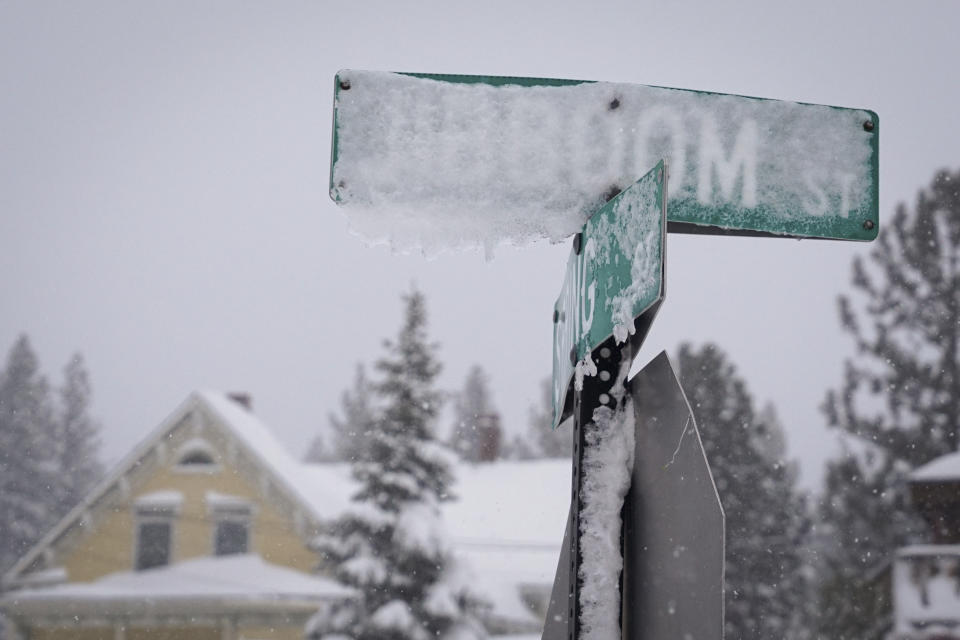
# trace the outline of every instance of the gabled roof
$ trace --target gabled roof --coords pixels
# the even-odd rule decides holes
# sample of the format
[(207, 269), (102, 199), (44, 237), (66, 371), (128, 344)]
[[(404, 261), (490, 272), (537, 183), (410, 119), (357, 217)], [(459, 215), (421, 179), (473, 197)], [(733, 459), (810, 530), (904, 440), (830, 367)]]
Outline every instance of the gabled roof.
[(119, 482), (159, 445), (166, 436), (194, 411), (204, 412), (229, 434), (235, 436), (242, 444), (247, 455), (260, 463), (263, 469), (271, 474), (280, 486), (304, 511), (305, 515), (312, 518), (315, 512), (304, 491), (299, 472), (302, 465), (282, 447), (270, 431), (249, 411), (223, 393), (212, 391), (199, 391), (193, 393), (183, 402), (107, 474), (80, 503), (69, 512), (21, 558), (4, 575), (3, 584), (10, 584), (67, 531), (82, 520), (85, 513), (92, 509), (105, 494)]
[(960, 481), (960, 452), (955, 452), (938, 457), (911, 472), (909, 478), (911, 482)]

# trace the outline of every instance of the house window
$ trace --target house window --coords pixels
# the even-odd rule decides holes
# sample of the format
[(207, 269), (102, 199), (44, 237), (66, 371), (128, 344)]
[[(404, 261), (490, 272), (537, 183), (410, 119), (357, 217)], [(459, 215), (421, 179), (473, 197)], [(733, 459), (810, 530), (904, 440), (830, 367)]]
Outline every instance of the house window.
[(215, 464), (213, 459), (206, 451), (193, 451), (184, 456), (179, 462), (180, 465), (211, 465)]
[(172, 521), (169, 519), (141, 521), (138, 525), (136, 559), (136, 570), (142, 570), (166, 565), (170, 562), (172, 534)]
[(170, 564), (172, 553), (173, 523), (179, 513), (184, 497), (178, 490), (161, 490), (141, 495), (134, 502), (134, 511), (136, 517), (134, 566), (137, 571)]
[(222, 520), (216, 523), (214, 546), (215, 555), (220, 556), (226, 555), (247, 553), (249, 540), (249, 526), (247, 520), (234, 520)]
[(250, 549), (250, 524), (254, 506), (244, 497), (224, 494), (208, 490), (206, 497), (208, 512), (214, 523), (212, 547), (215, 555), (219, 556), (248, 553)]

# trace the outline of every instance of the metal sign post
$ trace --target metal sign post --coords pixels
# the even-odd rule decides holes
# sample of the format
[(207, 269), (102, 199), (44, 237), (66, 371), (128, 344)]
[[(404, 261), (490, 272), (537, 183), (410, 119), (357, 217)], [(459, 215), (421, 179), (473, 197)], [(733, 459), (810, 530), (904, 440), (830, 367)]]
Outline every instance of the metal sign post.
[(554, 311), (554, 424), (558, 424), (569, 415), (573, 416), (573, 461), (571, 509), (544, 638), (570, 640), (580, 637), (581, 584), (579, 574), (583, 559), (580, 532), (583, 481), (582, 466), (587, 445), (585, 433), (597, 409), (605, 406), (617, 411), (617, 397), (622, 397), (626, 374), (634, 351), (645, 337), (664, 297), (667, 179), (666, 165), (661, 161), (656, 167), (594, 214), (575, 238), (568, 264), (565, 281)]

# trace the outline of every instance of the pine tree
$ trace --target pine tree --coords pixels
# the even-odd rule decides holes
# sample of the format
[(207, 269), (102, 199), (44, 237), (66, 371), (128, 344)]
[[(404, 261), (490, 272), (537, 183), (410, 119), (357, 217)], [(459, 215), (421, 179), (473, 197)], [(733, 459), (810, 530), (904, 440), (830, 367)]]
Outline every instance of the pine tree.
[(473, 462), (490, 461), (500, 457), (502, 433), (499, 423), (499, 415), (492, 403), (487, 373), (480, 366), (474, 365), (468, 373), (462, 390), (456, 397), (454, 411), (455, 415), (450, 444), (463, 460)]
[(57, 517), (64, 515), (84, 497), (104, 472), (99, 459), (99, 425), (88, 415), (92, 394), (91, 383), (81, 355), (76, 353), (64, 368), (63, 375), (64, 380), (59, 392), (60, 403), (55, 425), (59, 459), (57, 464), (60, 490), (58, 496)]
[[(828, 392), (824, 408), (829, 424), (842, 432), (846, 449), (843, 457), (829, 465), (821, 518), (834, 540), (827, 552), (828, 574), (823, 584), (824, 613), (820, 628), (826, 636), (840, 638), (880, 637), (883, 628), (875, 622), (889, 617), (889, 601), (881, 589), (873, 588), (896, 547), (922, 536), (923, 527), (906, 506), (905, 475), (911, 469), (958, 448), (958, 418), (960, 414), (960, 172), (939, 171), (928, 189), (919, 192), (913, 213), (901, 203), (869, 254), (869, 263), (858, 256), (853, 262), (852, 282), (858, 301), (844, 295), (839, 301), (841, 323), (857, 346), (857, 356), (846, 363), (843, 385)], [(854, 594), (848, 606), (833, 597), (838, 593)]]
[(553, 422), (553, 410), (552, 379), (548, 377), (542, 380), (540, 386), (540, 402), (530, 407), (528, 413), (528, 430), (527, 437), (534, 458), (569, 458), (572, 454), (572, 438), (569, 424), (555, 430), (552, 428)]
[(423, 640), (447, 637), (470, 630), (479, 631), (469, 612), (472, 603), (465, 586), (453, 579), (451, 555), (441, 528), (439, 503), (453, 498), (449, 488), (453, 484), (452, 451), (437, 441), (433, 430), (443, 395), (433, 386), (440, 371), (435, 345), (428, 342), (424, 296), (415, 291), (405, 297), (405, 319), (396, 341), (385, 343), (387, 353), (375, 365), (383, 378), (373, 387), (383, 403), (361, 457), (353, 465), (353, 475), (360, 485), (354, 508), (331, 526), (329, 533), (317, 539), (316, 547), (341, 581), (359, 590), (363, 597), (341, 610), (323, 612), (314, 626), (315, 635), (339, 633), (360, 640)]
[(331, 413), (329, 417), (332, 439), (329, 448), (322, 435), (315, 436), (305, 457), (305, 462), (349, 462), (361, 459), (376, 419), (376, 409), (373, 404), (373, 391), (371, 383), (367, 378), (364, 365), (357, 363), (351, 389), (344, 391), (341, 396), (341, 416)]
[(709, 344), (697, 351), (689, 345), (681, 345), (678, 357), (679, 375), (694, 414), (726, 517), (726, 560), (725, 579), (726, 617), (724, 637), (744, 640), (799, 637), (802, 605), (808, 593), (801, 546), (809, 525), (804, 498), (794, 489), (794, 469), (781, 457), (773, 455), (769, 443), (783, 437), (773, 413), (769, 409), (758, 415), (743, 379), (718, 347)]
[(57, 470), (59, 449), (54, 438), (54, 420), (48, 383), (40, 372), (37, 358), (26, 335), (21, 335), (9, 352), (5, 368), (0, 376), (0, 515), (0, 570), (6, 569), (29, 549), (53, 522), (58, 510), (57, 496), (61, 494)]

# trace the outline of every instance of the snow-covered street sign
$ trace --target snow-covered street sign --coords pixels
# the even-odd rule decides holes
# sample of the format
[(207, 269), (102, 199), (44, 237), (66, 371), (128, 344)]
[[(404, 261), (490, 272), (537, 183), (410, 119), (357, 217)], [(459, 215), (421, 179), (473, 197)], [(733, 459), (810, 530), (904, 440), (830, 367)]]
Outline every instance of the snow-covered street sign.
[[(596, 374), (591, 353), (612, 336), (617, 344), (623, 343), (641, 327), (648, 327), (664, 295), (664, 255), (666, 228), (666, 168), (663, 160), (643, 177), (618, 195), (588, 219), (576, 237), (568, 260), (565, 279), (553, 313), (553, 386), (554, 428), (573, 411), (573, 395), (570, 391), (575, 368), (579, 376)], [(635, 320), (646, 314), (652, 317), (635, 325)]]
[(409, 247), (485, 245), (545, 238), (559, 240), (573, 234), (609, 197), (627, 187), (661, 157), (671, 165), (670, 231), (871, 240), (878, 234), (878, 116), (871, 111), (621, 83), (479, 76), (453, 76), (346, 70), (336, 76), (330, 192), (336, 202), (350, 209), (351, 226), (365, 235)]

